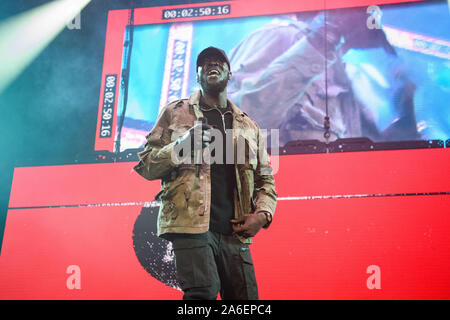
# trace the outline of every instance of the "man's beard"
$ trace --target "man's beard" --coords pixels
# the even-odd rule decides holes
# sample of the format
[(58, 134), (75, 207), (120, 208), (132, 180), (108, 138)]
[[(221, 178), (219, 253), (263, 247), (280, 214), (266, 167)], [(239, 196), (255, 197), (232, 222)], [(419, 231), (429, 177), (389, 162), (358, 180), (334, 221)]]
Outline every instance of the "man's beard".
[(224, 78), (224, 79), (213, 84), (212, 84), (207, 81), (207, 77), (202, 77), (201, 79), (201, 83), (200, 83), (202, 88), (205, 92), (213, 94), (217, 94), (224, 91), (228, 83), (228, 78)]

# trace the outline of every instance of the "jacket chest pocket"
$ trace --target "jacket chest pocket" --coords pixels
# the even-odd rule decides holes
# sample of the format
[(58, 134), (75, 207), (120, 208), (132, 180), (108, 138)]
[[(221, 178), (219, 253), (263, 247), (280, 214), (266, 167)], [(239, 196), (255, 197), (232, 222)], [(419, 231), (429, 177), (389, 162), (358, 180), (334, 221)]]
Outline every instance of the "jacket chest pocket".
[(241, 135), (236, 137), (235, 157), (236, 162), (238, 165), (242, 165), (246, 167), (249, 167), (255, 171), (258, 163), (258, 150), (256, 138), (252, 136), (248, 135)]
[(168, 126), (168, 132), (171, 141), (174, 141), (180, 137), (183, 136), (186, 131), (190, 129), (193, 125), (194, 124), (190, 125), (190, 123), (185, 122), (187, 123), (173, 123)]

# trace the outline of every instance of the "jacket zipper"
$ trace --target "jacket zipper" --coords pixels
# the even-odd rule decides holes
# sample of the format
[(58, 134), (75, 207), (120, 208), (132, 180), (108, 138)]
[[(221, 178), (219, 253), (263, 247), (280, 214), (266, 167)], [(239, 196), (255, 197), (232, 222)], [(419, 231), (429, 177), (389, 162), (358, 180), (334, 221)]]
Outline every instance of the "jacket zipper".
[(226, 129), (225, 125), (225, 121), (224, 118), (225, 114), (229, 113), (233, 114), (232, 113), (231, 111), (227, 111), (222, 114), (220, 111), (221, 110), (216, 109), (221, 115), (223, 127), (224, 133)]

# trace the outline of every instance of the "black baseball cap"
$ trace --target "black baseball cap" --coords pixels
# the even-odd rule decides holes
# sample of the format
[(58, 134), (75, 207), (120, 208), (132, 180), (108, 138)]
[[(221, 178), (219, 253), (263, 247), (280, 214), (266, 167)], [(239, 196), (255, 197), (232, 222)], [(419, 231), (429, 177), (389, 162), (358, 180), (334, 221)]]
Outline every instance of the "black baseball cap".
[(231, 70), (230, 63), (228, 58), (225, 52), (221, 49), (214, 47), (211, 46), (201, 51), (197, 58), (197, 68), (203, 64), (203, 60), (207, 57), (213, 55), (217, 55), (223, 58), (223, 60), (227, 63), (230, 70)]

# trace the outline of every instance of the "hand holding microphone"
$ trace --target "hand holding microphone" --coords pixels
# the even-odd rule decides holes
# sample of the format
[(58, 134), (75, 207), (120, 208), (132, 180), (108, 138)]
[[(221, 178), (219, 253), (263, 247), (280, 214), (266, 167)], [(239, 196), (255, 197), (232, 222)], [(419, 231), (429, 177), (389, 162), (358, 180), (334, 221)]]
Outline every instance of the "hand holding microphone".
[(177, 144), (181, 144), (190, 143), (191, 149), (191, 154), (194, 159), (194, 163), (201, 164), (201, 160), (203, 148), (207, 147), (211, 139), (211, 135), (209, 131), (212, 127), (207, 124), (207, 118), (199, 117), (195, 122), (194, 126), (189, 129), (185, 134), (178, 139)]

